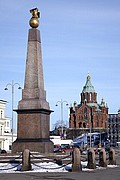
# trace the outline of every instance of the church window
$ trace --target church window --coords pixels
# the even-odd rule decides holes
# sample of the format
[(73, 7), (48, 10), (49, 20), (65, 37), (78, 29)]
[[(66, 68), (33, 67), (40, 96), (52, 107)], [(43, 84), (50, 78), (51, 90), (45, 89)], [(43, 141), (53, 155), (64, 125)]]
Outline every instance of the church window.
[(85, 106), (84, 111), (84, 118), (86, 121), (87, 117), (87, 108)]
[(84, 110), (84, 113), (87, 113), (87, 108), (85, 106)]
[(92, 100), (92, 96), (90, 92), (90, 102)]
[(79, 123), (79, 128), (82, 128), (82, 122)]
[(83, 128), (86, 128), (86, 123), (83, 123)]

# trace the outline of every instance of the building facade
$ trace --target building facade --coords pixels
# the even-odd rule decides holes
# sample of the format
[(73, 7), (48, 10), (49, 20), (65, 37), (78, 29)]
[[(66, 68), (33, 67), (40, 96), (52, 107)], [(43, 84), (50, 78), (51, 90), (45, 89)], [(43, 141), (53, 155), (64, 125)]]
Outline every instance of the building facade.
[[(10, 125), (10, 118), (6, 117), (6, 104), (7, 102), (3, 100), (0, 100), (0, 150), (4, 150), (3, 149), (7, 151), (11, 150), (12, 140), (12, 135)], [(16, 134), (14, 132), (13, 136), (13, 140), (17, 139), (16, 138)]]
[(100, 104), (97, 103), (97, 94), (95, 91), (94, 87), (91, 82), (91, 78), (89, 74), (88, 74), (85, 86), (84, 86), (82, 91), (81, 94), (81, 100), (80, 104), (77, 104), (75, 101), (73, 107), (70, 107), (69, 126), (70, 128), (68, 133), (67, 134), (68, 137), (71, 136), (74, 138), (78, 136), (83, 133), (94, 132), (101, 132), (99, 133), (106, 132), (107, 130), (107, 126), (108, 112), (108, 108), (103, 99), (102, 99)]
[(120, 108), (118, 111), (118, 114), (109, 114), (108, 117), (108, 136), (110, 143), (111, 146), (117, 146), (118, 144), (119, 142), (120, 144)]

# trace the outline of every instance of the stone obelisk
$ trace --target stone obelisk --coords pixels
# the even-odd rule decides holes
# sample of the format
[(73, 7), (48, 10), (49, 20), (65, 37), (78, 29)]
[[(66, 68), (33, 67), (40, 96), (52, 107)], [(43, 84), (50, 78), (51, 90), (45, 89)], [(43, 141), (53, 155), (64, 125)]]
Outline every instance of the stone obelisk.
[(27, 54), (26, 65), (25, 75), (24, 88), (22, 91), (22, 99), (18, 104), (18, 109), (14, 111), (16, 111), (18, 115), (17, 132), (17, 138), (12, 147), (12, 152), (20, 152), (26, 149), (28, 149), (31, 151), (44, 153), (47, 152), (53, 152), (53, 144), (50, 140), (49, 136), (50, 122), (50, 113), (52, 112), (50, 109), (49, 104), (46, 100), (46, 92), (44, 89), (44, 80), (43, 76), (42, 57), (41, 47), (40, 30), (36, 29), (39, 25), (39, 23), (38, 19), (40, 14), (37, 8), (36, 8), (29, 10), (32, 14), (32, 19), (31, 17), (29, 24), (33, 28), (29, 29)]

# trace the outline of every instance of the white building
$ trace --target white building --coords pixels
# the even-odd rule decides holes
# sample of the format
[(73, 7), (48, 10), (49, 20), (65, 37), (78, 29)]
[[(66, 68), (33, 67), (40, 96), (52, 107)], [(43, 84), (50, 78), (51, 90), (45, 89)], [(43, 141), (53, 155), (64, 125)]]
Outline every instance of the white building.
[[(4, 150), (3, 149), (7, 151), (11, 150), (12, 140), (12, 135), (10, 125), (10, 118), (6, 117), (6, 105), (7, 101), (1, 100), (0, 101), (0, 149)], [(17, 137), (17, 134), (14, 133), (13, 136), (13, 141), (15, 141)]]
[(61, 140), (61, 136), (50, 136), (50, 140), (52, 141), (54, 145), (61, 145), (59, 146), (64, 145), (72, 145), (73, 144), (73, 140), (69, 139), (67, 139)]

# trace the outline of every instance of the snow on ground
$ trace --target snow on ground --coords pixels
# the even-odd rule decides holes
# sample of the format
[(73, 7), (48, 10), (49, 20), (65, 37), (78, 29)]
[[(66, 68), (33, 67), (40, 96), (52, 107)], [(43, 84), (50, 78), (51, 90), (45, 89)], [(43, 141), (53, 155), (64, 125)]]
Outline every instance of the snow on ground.
[[(66, 167), (63, 167), (51, 162), (47, 163), (46, 162), (44, 163), (38, 163), (32, 164), (32, 170), (28, 171), (29, 172), (69, 172), (64, 168)], [(22, 171), (19, 171), (21, 167), (21, 163), (19, 166), (19, 164), (9, 163), (0, 163), (0, 173), (17, 173)]]
[[(56, 164), (51, 162), (47, 163), (46, 162), (44, 163), (36, 163), (32, 164), (32, 170), (28, 171), (24, 171), (24, 172), (22, 170), (22, 173), (26, 172), (69, 172), (71, 170), (72, 164), (71, 164), (64, 166), (65, 165), (60, 166)], [(18, 173), (20, 172), (21, 174), (21, 171), (19, 171), (21, 167), (21, 165), (13, 163), (0, 163), (0, 173)], [(85, 171), (95, 171), (92, 169), (85, 168), (87, 167), (87, 162), (81, 162), (82, 166), (82, 170)], [(109, 165), (106, 167), (110, 168), (114, 168), (118, 166), (113, 165)], [(98, 167), (97, 165), (97, 169), (102, 169), (100, 168), (104, 169), (102, 167)]]

